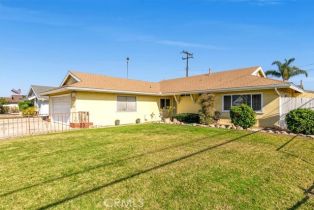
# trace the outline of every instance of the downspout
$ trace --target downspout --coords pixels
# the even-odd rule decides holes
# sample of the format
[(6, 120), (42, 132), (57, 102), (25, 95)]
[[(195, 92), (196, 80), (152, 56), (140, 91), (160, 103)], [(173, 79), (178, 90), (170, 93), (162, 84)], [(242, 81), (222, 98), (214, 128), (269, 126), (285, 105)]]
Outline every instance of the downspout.
[(275, 88), (275, 91), (279, 97), (279, 119), (278, 123), (279, 121), (279, 126), (282, 127), (281, 124), (281, 117), (282, 113), (281, 102), (281, 95), (277, 88)]

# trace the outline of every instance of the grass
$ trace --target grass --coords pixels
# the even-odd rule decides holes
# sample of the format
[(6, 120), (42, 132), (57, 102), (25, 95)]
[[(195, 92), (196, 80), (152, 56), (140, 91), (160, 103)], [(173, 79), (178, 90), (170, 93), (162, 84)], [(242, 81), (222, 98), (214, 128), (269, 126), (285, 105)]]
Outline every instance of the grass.
[(122, 209), (126, 207), (130, 209), (283, 209), (314, 209), (313, 191), (314, 171), (314, 141), (299, 137), (275, 135), (255, 132), (235, 131), (221, 129), (157, 124), (141, 125), (85, 130), (29, 137), (0, 142), (0, 209), (43, 209), (47, 208), (68, 209)]

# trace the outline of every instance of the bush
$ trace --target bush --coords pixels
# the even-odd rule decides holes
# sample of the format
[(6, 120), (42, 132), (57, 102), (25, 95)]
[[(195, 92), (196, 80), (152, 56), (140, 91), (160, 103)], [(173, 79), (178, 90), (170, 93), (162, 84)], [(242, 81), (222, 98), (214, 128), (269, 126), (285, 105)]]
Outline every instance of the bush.
[(200, 122), (200, 118), (199, 114), (191, 113), (180, 113), (182, 114), (177, 114), (173, 117), (175, 118), (179, 121), (181, 122), (188, 123), (198, 123)]
[(30, 107), (33, 107), (33, 105), (32, 101), (27, 100), (19, 102), (18, 107), (19, 105), (19, 110), (22, 111)]
[(213, 119), (217, 122), (220, 120), (221, 116), (221, 112), (217, 111), (215, 111), (214, 114)]
[(6, 99), (4, 98), (0, 98), (0, 105), (3, 105), (8, 103)]
[(19, 109), (16, 107), (11, 107), (9, 111), (11, 113), (19, 113)]
[(175, 111), (175, 107), (169, 106), (171, 107), (164, 108), (160, 110), (160, 115), (163, 120), (167, 118), (168, 118), (172, 119)]
[(115, 123), (116, 127), (118, 125), (120, 125), (120, 120), (118, 118), (116, 121), (115, 119)]
[(234, 125), (239, 126), (245, 129), (252, 127), (256, 122), (256, 117), (255, 113), (251, 107), (245, 104), (243, 104), (239, 106), (233, 106), (230, 111), (230, 113), (231, 121)]
[(213, 94), (209, 94), (205, 93), (201, 95), (198, 100), (201, 107), (201, 108), (199, 111), (200, 122), (203, 124), (211, 124), (214, 120), (214, 109), (215, 95)]
[(3, 106), (1, 103), (0, 105), (0, 114), (8, 114), (10, 110), (10, 107), (6, 106)]
[(308, 135), (314, 135), (314, 111), (309, 109), (297, 109), (290, 111), (286, 116), (285, 121), (286, 119), (287, 126), (289, 130), (295, 133), (300, 133)]
[(35, 107), (29, 107), (27, 108), (22, 111), (22, 115), (25, 116), (33, 116), (37, 115), (37, 111), (36, 111)]

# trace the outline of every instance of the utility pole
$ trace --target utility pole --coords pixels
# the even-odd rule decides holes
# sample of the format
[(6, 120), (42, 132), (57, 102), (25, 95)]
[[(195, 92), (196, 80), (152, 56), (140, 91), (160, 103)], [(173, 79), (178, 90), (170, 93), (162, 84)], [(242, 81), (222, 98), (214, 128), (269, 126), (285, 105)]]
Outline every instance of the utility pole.
[(189, 73), (189, 59), (192, 58), (193, 58), (193, 54), (187, 51), (183, 51), (180, 53), (184, 54), (182, 58), (182, 60), (186, 60), (186, 77), (188, 77)]
[(127, 67), (126, 65), (127, 69), (127, 78), (128, 80), (128, 76), (129, 62), (130, 58), (128, 57), (127, 56), (126, 61)]

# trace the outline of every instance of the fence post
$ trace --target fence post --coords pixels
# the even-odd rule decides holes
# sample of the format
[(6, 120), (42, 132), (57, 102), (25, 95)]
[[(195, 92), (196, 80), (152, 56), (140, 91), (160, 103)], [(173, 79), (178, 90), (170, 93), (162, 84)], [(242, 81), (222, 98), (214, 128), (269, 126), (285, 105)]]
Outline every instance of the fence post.
[(29, 116), (27, 116), (28, 120), (28, 132), (30, 136), (30, 120)]

